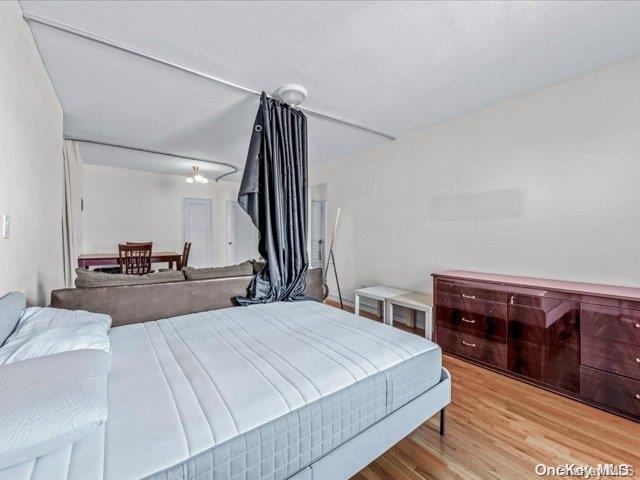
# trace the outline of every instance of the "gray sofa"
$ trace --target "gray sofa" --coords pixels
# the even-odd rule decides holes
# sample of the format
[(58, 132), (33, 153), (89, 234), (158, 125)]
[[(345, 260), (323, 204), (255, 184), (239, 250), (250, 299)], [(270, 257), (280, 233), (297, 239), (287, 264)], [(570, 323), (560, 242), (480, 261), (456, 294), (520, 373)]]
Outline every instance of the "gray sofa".
[[(234, 297), (245, 295), (253, 275), (199, 280), (185, 280), (161, 283), (146, 283), (146, 284), (64, 289), (54, 290), (51, 295), (51, 307), (73, 310), (84, 310), (111, 315), (114, 326), (143, 322), (181, 315), (235, 306)], [(308, 296), (319, 301), (323, 300), (322, 269), (309, 269), (306, 278), (306, 292)]]

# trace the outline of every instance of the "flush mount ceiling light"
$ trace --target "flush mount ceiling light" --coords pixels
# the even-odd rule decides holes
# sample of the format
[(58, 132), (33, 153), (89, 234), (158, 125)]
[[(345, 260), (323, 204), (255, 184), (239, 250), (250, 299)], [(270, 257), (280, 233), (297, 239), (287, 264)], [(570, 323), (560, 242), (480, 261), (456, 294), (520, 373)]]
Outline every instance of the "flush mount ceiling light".
[(283, 102), (292, 106), (296, 106), (302, 103), (307, 96), (307, 90), (302, 86), (295, 84), (287, 84), (278, 88), (275, 93), (275, 97)]
[(192, 165), (192, 171), (185, 179), (186, 182), (190, 184), (194, 183), (200, 183), (204, 184), (208, 183), (208, 180), (206, 176), (199, 172), (199, 167), (194, 165), (193, 167)]

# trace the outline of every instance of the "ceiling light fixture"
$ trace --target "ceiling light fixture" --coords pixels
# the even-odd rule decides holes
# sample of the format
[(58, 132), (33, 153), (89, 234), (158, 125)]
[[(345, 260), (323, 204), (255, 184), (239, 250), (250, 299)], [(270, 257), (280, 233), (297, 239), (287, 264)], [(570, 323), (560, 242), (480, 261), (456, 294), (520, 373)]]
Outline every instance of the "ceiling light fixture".
[(193, 167), (192, 165), (192, 171), (185, 179), (186, 182), (190, 184), (194, 183), (200, 183), (204, 184), (208, 183), (208, 181), (207, 177), (203, 174), (199, 172), (199, 167), (194, 165)]
[(295, 84), (286, 84), (278, 88), (278, 89), (275, 93), (275, 97), (279, 99), (283, 102), (292, 106), (297, 106), (304, 101), (308, 94), (307, 90), (302, 86)]

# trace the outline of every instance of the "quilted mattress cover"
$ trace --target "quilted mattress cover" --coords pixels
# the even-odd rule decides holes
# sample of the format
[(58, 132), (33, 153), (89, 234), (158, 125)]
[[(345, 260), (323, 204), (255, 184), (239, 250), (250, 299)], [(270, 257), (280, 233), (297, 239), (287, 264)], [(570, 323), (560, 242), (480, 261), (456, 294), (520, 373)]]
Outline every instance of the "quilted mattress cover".
[(109, 418), (106, 425), (68, 448), (1, 471), (0, 480), (120, 480), (150, 478), (154, 480), (257, 479), (277, 480), (287, 478), (437, 384), (441, 374), (441, 351), (437, 345), (418, 336), (314, 302), (293, 302), (237, 307), (112, 328), (112, 360), (108, 389)]

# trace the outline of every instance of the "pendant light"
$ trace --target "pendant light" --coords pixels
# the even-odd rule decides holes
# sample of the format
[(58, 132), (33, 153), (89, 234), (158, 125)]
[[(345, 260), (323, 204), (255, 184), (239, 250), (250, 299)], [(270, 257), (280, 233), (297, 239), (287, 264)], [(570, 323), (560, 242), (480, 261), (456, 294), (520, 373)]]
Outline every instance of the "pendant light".
[(192, 165), (192, 171), (185, 179), (186, 182), (190, 184), (196, 183), (200, 183), (204, 184), (208, 183), (208, 181), (207, 177), (203, 174), (199, 172), (199, 167), (194, 165), (193, 167)]

